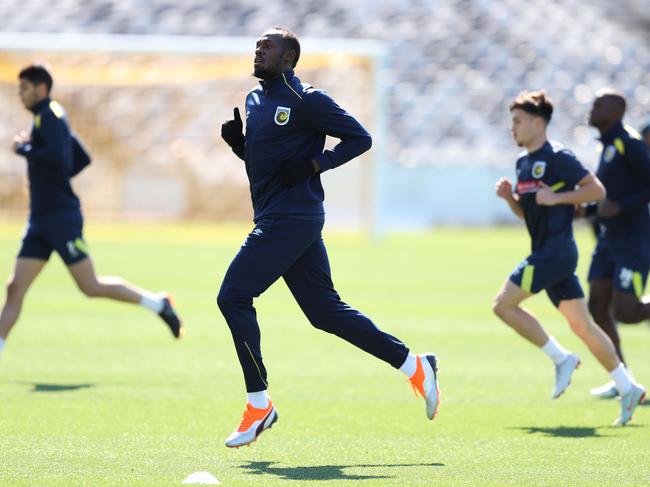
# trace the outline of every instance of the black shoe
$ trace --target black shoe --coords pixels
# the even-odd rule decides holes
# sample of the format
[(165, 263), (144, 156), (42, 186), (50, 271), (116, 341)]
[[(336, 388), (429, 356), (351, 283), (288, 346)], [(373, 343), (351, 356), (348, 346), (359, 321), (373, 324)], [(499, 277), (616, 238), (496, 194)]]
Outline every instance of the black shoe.
[(185, 332), (181, 322), (174, 309), (171, 301), (169, 297), (165, 297), (163, 301), (164, 305), (159, 315), (167, 325), (170, 329), (175, 338), (180, 338)]

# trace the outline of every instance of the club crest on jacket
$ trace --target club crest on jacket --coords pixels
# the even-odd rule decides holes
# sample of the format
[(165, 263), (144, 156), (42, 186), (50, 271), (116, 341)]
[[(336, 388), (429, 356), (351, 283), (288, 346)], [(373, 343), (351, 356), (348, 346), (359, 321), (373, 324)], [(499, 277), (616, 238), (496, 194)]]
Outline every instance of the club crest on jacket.
[(276, 124), (281, 126), (287, 124), (289, 120), (290, 116), (291, 109), (287, 107), (278, 106), (275, 113), (274, 120)]
[(532, 169), (532, 177), (536, 179), (540, 179), (544, 176), (546, 167), (546, 162), (544, 161), (537, 161), (533, 164)]

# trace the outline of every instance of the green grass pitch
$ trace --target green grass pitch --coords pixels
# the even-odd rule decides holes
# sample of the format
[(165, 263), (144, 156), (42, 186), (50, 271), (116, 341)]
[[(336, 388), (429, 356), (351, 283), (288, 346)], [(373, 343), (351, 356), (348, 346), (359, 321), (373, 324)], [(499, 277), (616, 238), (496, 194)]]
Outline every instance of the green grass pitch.
[[(363, 236), (326, 232), (335, 285), (345, 301), (369, 315), (382, 328), (404, 340), (415, 352), (432, 351), (439, 355), (442, 402), (437, 420), (427, 421), (422, 400), (415, 398), (401, 374), (344, 342), (310, 327), (281, 281), (256, 302), (274, 403), (279, 410), (280, 421), (251, 447), (228, 451), (222, 441), (237, 424), (244, 406), (243, 382), (228, 329), (214, 302), (221, 277), (250, 227), (242, 226), (90, 225), (85, 229), (98, 273), (119, 275), (143, 287), (173, 292), (189, 334), (176, 343), (162, 323), (143, 308), (82, 297), (56, 256), (27, 296), (23, 314), (0, 359), (0, 485), (177, 485), (193, 471), (209, 471), (225, 485), (398, 485), (650, 485), (650, 406), (639, 407), (631, 424), (623, 429), (609, 426), (618, 415), (618, 402), (592, 399), (587, 391), (609, 379), (542, 294), (528, 304), (554, 336), (581, 356), (583, 363), (566, 395), (552, 402), (553, 368), (548, 359), (500, 323), (491, 313), (491, 300), (510, 271), (528, 252), (525, 229), (443, 229), (417, 234), (399, 234), (374, 242)], [(646, 323), (621, 329), (626, 356), (639, 381), (650, 386), (650, 329)], [(0, 279), (9, 274), (22, 231), (20, 222), (0, 223)], [(584, 278), (593, 241), (585, 229), (577, 232), (582, 255), (578, 274)]]

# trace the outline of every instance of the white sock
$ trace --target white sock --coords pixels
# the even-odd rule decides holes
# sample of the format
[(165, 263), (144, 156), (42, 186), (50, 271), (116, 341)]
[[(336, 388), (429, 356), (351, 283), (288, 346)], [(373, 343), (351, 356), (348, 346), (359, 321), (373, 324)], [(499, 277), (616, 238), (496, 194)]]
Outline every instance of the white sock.
[(142, 306), (152, 311), (157, 314), (161, 312), (164, 306), (164, 296), (145, 292), (142, 296), (140, 303)]
[(565, 349), (556, 341), (554, 337), (549, 336), (549, 340), (541, 349), (556, 365), (561, 363), (567, 358), (570, 353), (569, 351)]
[(616, 387), (620, 395), (624, 395), (630, 390), (632, 386), (633, 380), (623, 363), (620, 363), (616, 368), (609, 372), (610, 375), (615, 382), (616, 383)]
[(247, 403), (251, 404), (254, 408), (259, 409), (264, 409), (268, 407), (269, 403), (269, 399), (267, 391), (263, 390), (258, 392), (247, 393)]
[(399, 369), (402, 372), (409, 378), (415, 374), (417, 366), (417, 356), (411, 353), (409, 353), (404, 363)]
[(2, 351), (4, 347), (5, 341), (1, 336), (0, 338), (0, 352)]

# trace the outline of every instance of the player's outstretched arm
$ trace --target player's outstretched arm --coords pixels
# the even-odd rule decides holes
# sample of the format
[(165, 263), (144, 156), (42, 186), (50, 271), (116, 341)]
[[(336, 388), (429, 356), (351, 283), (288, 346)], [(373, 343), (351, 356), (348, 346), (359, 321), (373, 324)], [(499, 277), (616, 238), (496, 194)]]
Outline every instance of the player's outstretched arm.
[(518, 195), (513, 193), (512, 188), (512, 184), (507, 178), (503, 177), (498, 180), (495, 188), (497, 196), (505, 200), (513, 213), (518, 217), (524, 219), (524, 212), (522, 207), (518, 199)]
[(331, 149), (326, 150), (316, 158), (320, 172), (335, 168), (349, 161), (370, 149), (372, 144), (371, 136), (355, 118), (342, 108), (328, 95), (320, 91), (314, 91), (307, 94), (303, 101), (309, 114), (308, 122), (312, 128), (327, 135), (340, 139), (340, 142)]
[(320, 91), (314, 91), (307, 94), (304, 99), (305, 109), (308, 114), (308, 123), (316, 131), (340, 139), (338, 144), (309, 160), (297, 161), (287, 161), (281, 169), (281, 177), (286, 187), (291, 187), (303, 181), (311, 176), (342, 165), (371, 148), (372, 142), (371, 136), (356, 119), (338, 105), (331, 97)]

